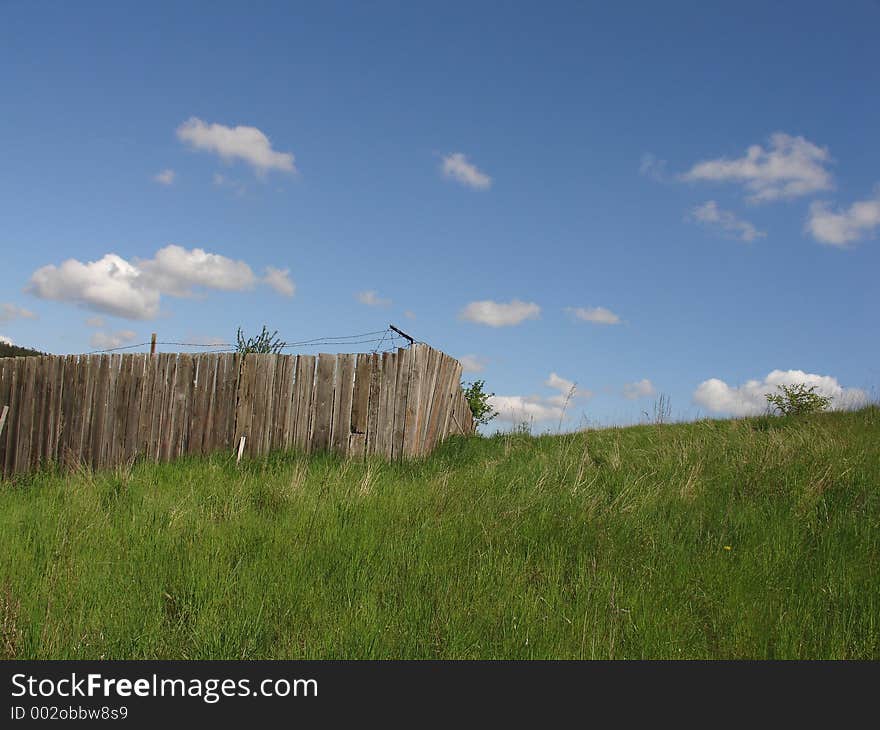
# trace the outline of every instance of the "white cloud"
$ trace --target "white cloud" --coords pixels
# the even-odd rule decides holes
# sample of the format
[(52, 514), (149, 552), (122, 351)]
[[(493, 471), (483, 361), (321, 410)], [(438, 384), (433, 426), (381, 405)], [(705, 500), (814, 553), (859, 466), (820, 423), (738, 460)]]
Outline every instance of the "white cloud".
[(174, 182), (176, 175), (175, 171), (171, 169), (165, 169), (153, 176), (153, 180), (163, 185), (170, 186)]
[(472, 354), (468, 354), (459, 358), (459, 360), (465, 373), (477, 373), (483, 371), (488, 362), (486, 358)]
[(488, 399), (491, 406), (498, 414), (498, 420), (517, 424), (527, 421), (559, 420), (563, 414), (562, 407), (548, 402), (540, 396), (493, 396)]
[(620, 317), (615, 313), (604, 307), (580, 307), (574, 308), (570, 307), (565, 310), (578, 319), (596, 324), (609, 325), (616, 325), (621, 323)]
[(194, 286), (228, 291), (240, 291), (252, 287), (255, 282), (255, 276), (250, 267), (244, 261), (237, 261), (218, 254), (209, 253), (200, 248), (188, 250), (180, 246), (172, 244), (157, 251), (153, 259), (135, 261), (148, 283), (163, 293), (179, 297), (192, 296)]
[(106, 327), (106, 321), (103, 317), (99, 316), (96, 316), (85, 319), (85, 324), (90, 327), (99, 329)]
[(295, 284), (291, 279), (289, 275), (289, 269), (279, 269), (268, 265), (265, 270), (263, 281), (278, 293), (284, 296), (291, 297), (294, 295), (296, 288)]
[(18, 319), (37, 319), (37, 315), (33, 312), (12, 303), (4, 303), (0, 305), (0, 322), (9, 322)]
[(578, 388), (575, 382), (560, 376), (556, 372), (551, 372), (544, 384), (549, 387), (558, 391), (558, 394), (550, 396), (545, 399), (548, 403), (560, 406), (564, 406), (567, 401), (576, 398), (580, 398), (587, 399), (593, 396), (593, 392), (582, 388)]
[(253, 270), (244, 262), (235, 260), (197, 248), (188, 250), (176, 245), (170, 245), (158, 250), (152, 259), (128, 261), (115, 254), (107, 254), (97, 261), (83, 263), (71, 258), (59, 266), (49, 265), (40, 268), (32, 274), (27, 291), (43, 299), (70, 302), (87, 309), (125, 318), (139, 320), (150, 319), (158, 316), (161, 296), (192, 297), (200, 290), (242, 291), (250, 288), (257, 282)]
[(10, 345), (15, 345), (14, 341), (10, 338), (6, 336), (2, 335), (0, 335), (0, 343)]
[(704, 204), (694, 207), (686, 218), (708, 226), (719, 228), (723, 231), (743, 241), (751, 242), (758, 238), (765, 237), (767, 232), (758, 230), (753, 224), (737, 217), (734, 213), (719, 208), (715, 200), (710, 200)]
[(442, 169), (444, 176), (451, 178), (468, 187), (479, 190), (486, 190), (492, 185), (492, 178), (480, 170), (468, 160), (463, 153), (457, 152), (443, 157)]
[(137, 336), (136, 332), (126, 329), (113, 332), (109, 332), (99, 331), (92, 334), (89, 341), (91, 346), (95, 349), (102, 350), (107, 350), (117, 348), (134, 342)]
[(559, 392), (551, 396), (534, 395), (492, 396), (489, 401), (494, 410), (498, 411), (498, 419), (505, 422), (517, 424), (527, 421), (558, 421), (563, 418), (572, 399), (588, 399), (594, 395), (591, 391), (577, 387), (574, 382), (551, 372), (544, 385)]
[(362, 304), (373, 307), (387, 307), (391, 305), (392, 300), (387, 298), (383, 298), (378, 295), (377, 291), (373, 290), (367, 290), (356, 293), (355, 297)]
[(32, 274), (27, 291), (43, 299), (72, 302), (83, 307), (130, 319), (148, 319), (158, 315), (160, 295), (159, 289), (145, 285), (141, 272), (136, 266), (115, 254), (108, 254), (97, 261), (85, 263), (70, 258), (59, 266), (47, 265), (37, 270)]
[(734, 159), (719, 158), (699, 162), (680, 177), (685, 180), (695, 181), (734, 182), (742, 184), (748, 192), (750, 202), (763, 202), (781, 199), (789, 199), (831, 189), (833, 185), (832, 175), (825, 167), (832, 161), (828, 150), (818, 146), (800, 136), (792, 136), (778, 131), (770, 137), (770, 146), (765, 150), (761, 145), (751, 145), (743, 157)]
[(740, 386), (731, 386), (722, 380), (714, 378), (705, 381), (698, 386), (693, 395), (693, 399), (696, 404), (714, 413), (727, 413), (737, 417), (763, 414), (767, 408), (766, 393), (777, 393), (777, 385), (789, 385), (802, 383), (808, 386), (816, 386), (816, 392), (832, 398), (831, 407), (837, 409), (856, 407), (867, 403), (868, 397), (866, 392), (857, 388), (843, 388), (835, 377), (809, 373), (799, 370), (773, 370), (762, 380), (750, 380)]
[(659, 182), (664, 182), (668, 178), (666, 166), (668, 161), (659, 159), (653, 153), (646, 153), (642, 155), (639, 170), (639, 174)]
[(177, 128), (176, 132), (179, 139), (197, 149), (214, 152), (226, 160), (240, 159), (250, 164), (260, 175), (272, 169), (295, 173), (294, 156), (290, 153), (284, 153), (273, 150), (268, 136), (256, 127), (240, 126), (230, 127), (216, 123), (208, 124), (196, 117), (192, 117)]
[(408, 319), (416, 319), (416, 315), (413, 311), (409, 310), (405, 310), (403, 314)]
[(875, 189), (873, 198), (853, 203), (848, 209), (833, 211), (825, 201), (815, 201), (811, 204), (809, 217), (806, 226), (807, 231), (819, 242), (842, 247), (849, 243), (859, 240), (868, 235), (880, 225), (880, 185)]
[(517, 325), (528, 319), (536, 319), (540, 316), (541, 308), (535, 303), (514, 299), (507, 303), (486, 300), (472, 302), (466, 305), (459, 315), (462, 319), (494, 327), (510, 326)]
[(650, 397), (656, 395), (656, 390), (650, 379), (644, 379), (634, 382), (625, 384), (623, 388), (623, 393), (624, 397), (630, 400), (634, 400), (646, 397)]

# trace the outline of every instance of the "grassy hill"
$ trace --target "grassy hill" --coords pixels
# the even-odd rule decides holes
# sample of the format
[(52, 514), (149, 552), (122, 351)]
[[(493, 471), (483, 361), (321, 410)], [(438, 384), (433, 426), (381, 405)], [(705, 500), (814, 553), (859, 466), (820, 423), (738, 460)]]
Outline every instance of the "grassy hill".
[(431, 458), (412, 464), (351, 463), (327, 456), (281, 455), (236, 466), (226, 455), (159, 466), (139, 465), (110, 473), (38, 474), (0, 488), (0, 656), (24, 658), (732, 658), (880, 658), (880, 409), (872, 407), (851, 413), (830, 413), (801, 419), (767, 418), (614, 429), (539, 438), (517, 435), (450, 440)]

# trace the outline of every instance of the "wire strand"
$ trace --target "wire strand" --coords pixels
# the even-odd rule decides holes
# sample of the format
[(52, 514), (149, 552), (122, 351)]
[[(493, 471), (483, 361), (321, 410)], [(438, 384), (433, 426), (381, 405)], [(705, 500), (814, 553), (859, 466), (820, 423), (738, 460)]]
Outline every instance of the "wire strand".
[[(280, 349), (286, 349), (327, 347), (346, 345), (375, 345), (373, 352), (389, 352), (400, 347), (399, 341), (406, 339), (392, 331), (390, 327), (383, 330), (340, 336), (327, 336), (291, 342), (282, 341)], [(201, 348), (214, 348), (203, 351), (204, 354), (209, 354), (236, 351), (237, 345), (230, 343), (202, 343), (167, 341), (157, 341), (155, 345)], [(134, 349), (142, 347), (152, 346), (151, 341), (128, 345), (94, 350), (84, 353), (85, 355), (108, 353)], [(381, 335), (381, 337), (371, 337), (374, 335)], [(407, 340), (406, 347), (410, 344)]]

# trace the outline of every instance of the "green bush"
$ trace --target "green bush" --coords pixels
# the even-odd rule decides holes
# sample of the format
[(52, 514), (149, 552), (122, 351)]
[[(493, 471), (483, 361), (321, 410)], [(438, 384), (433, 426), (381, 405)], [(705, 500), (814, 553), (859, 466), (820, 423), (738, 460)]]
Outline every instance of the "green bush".
[(496, 394), (484, 391), (485, 381), (481, 380), (477, 380), (471, 383), (466, 383), (462, 381), (461, 385), (471, 410), (473, 417), (477, 424), (484, 425), (496, 417), (499, 413), (494, 410), (489, 402), (490, 398)]
[(797, 415), (819, 412), (826, 410), (832, 401), (831, 397), (816, 393), (817, 385), (807, 387), (804, 383), (789, 385), (777, 385), (777, 394), (769, 393), (764, 395), (772, 409), (784, 416)]
[(254, 337), (246, 338), (240, 327), (237, 330), (237, 352), (240, 354), (247, 354), (251, 353), (262, 354), (280, 354), (286, 344), (277, 337), (277, 330), (271, 333), (264, 324), (259, 335)]

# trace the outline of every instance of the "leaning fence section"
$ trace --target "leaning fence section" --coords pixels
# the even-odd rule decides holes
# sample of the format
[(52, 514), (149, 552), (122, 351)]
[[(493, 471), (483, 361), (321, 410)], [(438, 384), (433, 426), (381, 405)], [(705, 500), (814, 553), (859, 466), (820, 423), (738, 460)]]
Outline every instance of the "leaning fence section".
[(475, 424), (460, 385), (461, 363), (426, 345), (384, 353), (298, 355), (180, 354), (83, 355), (0, 358), (0, 409), (9, 406), (0, 440), (0, 467), (4, 476), (30, 471), (50, 463), (107, 468), (139, 458), (161, 463), (180, 456), (243, 448), (244, 454), (261, 455), (275, 450), (334, 451), (357, 459), (373, 455), (392, 460), (416, 457), (430, 453), (448, 435), (474, 433)]

